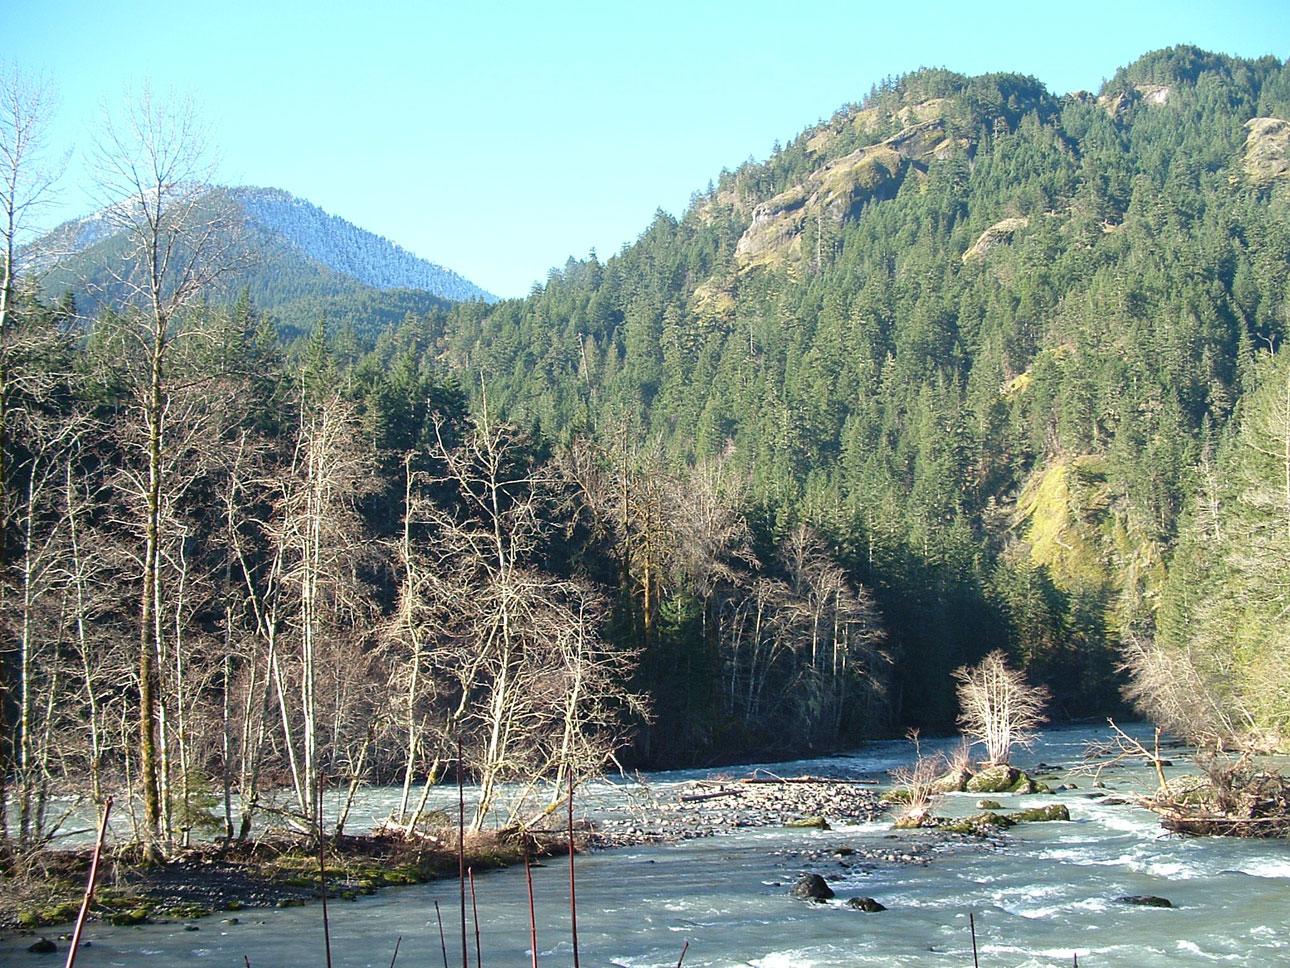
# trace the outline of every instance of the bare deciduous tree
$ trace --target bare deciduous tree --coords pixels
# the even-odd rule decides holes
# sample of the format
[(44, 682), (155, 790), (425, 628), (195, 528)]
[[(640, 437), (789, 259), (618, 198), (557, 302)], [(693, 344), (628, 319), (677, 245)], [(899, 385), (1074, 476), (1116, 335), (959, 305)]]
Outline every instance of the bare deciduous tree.
[(1166, 649), (1155, 641), (1130, 635), (1123, 646), (1123, 669), (1128, 675), (1128, 684), (1123, 693), (1142, 713), (1171, 732), (1187, 738), (1201, 748), (1218, 749), (1235, 745), (1254, 728), (1254, 717), (1230, 695), (1222, 695), (1211, 682), (1212, 656), (1198, 661), (1189, 645), (1175, 649)]
[(356, 568), (364, 553), (355, 502), (370, 486), (370, 459), (350, 406), (335, 394), (314, 403), (302, 400), (297, 444), (289, 466), (277, 483), (276, 520), (271, 530), (275, 561), (280, 563), (277, 594), (289, 595), (290, 606), (284, 617), (298, 650), (292, 664), (277, 660), (272, 668), (297, 808), (310, 823), (316, 821), (318, 780), (327, 760), (320, 746), (330, 726), (331, 756), (343, 752), (353, 723), (349, 708), (355, 676), (360, 675), (352, 636), (364, 634), (370, 604)]
[[(470, 740), (467, 752), (481, 789), (472, 827), (479, 829), (493, 808), (503, 779), (527, 780), (529, 790), (548, 778), (559, 784), (571, 769), (581, 781), (600, 772), (621, 741), (624, 718), (643, 714), (642, 701), (625, 687), (636, 657), (633, 652), (614, 650), (599, 637), (604, 607), (599, 595), (584, 585), (539, 571), (534, 565), (555, 530), (552, 514), (561, 486), (552, 468), (533, 465), (513, 430), (490, 420), (486, 412), (459, 447), (450, 447), (440, 438), (434, 456), (443, 469), (439, 482), (455, 496), (453, 503), (427, 507), (438, 554), (436, 592), (452, 611), (440, 605), (444, 640), (437, 663), (459, 699), (448, 720)], [(511, 803), (512, 820), (517, 817), (525, 798), (524, 792)]]
[(933, 804), (941, 792), (938, 788), (937, 781), (945, 772), (946, 762), (944, 755), (924, 756), (921, 751), (920, 735), (918, 729), (911, 729), (906, 735), (914, 747), (915, 759), (913, 765), (890, 771), (900, 794), (901, 807), (899, 811), (896, 826), (905, 827), (920, 827), (930, 817)]
[(126, 235), (128, 251), (114, 272), (113, 285), (127, 339), (137, 344), (139, 366), (130, 372), (138, 418), (147, 438), (142, 473), (145, 484), (141, 519), (142, 549), (139, 614), (139, 777), (143, 795), (146, 845), (153, 854), (164, 832), (159, 750), (157, 660), (163, 644), (159, 601), (166, 481), (164, 471), (172, 375), (169, 371), (173, 345), (180, 333), (183, 313), (239, 262), (240, 255), (232, 215), (210, 193), (211, 162), (195, 111), (190, 103), (163, 104), (147, 88), (127, 100), (123, 111), (106, 119), (94, 158), (104, 205), (103, 218)]
[(984, 745), (988, 764), (1006, 764), (1013, 748), (1029, 746), (1035, 740), (1037, 727), (1047, 720), (1043, 711), (1049, 696), (1047, 688), (1029, 684), (1022, 672), (1009, 668), (1002, 650), (994, 650), (974, 666), (960, 668), (954, 672), (960, 709), (959, 724), (966, 736)]
[[(8, 65), (0, 65), (0, 516), (0, 567), (8, 567), (9, 497), (10, 405), (14, 387), (14, 318), (17, 272), (16, 258), (19, 239), (30, 214), (46, 199), (56, 177), (45, 163), (45, 133), (54, 102), (48, 85), (30, 80)], [(8, 842), (8, 773), (13, 757), (5, 717), (0, 716), (0, 849)], [(10, 691), (4, 662), (0, 661), (0, 705), (6, 702)]]

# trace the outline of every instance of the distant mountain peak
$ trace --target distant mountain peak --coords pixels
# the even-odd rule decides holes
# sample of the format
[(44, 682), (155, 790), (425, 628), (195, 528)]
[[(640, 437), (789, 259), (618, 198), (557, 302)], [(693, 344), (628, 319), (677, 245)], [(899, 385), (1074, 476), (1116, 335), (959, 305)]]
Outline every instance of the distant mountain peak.
[[(246, 227), (259, 239), (257, 264), (240, 283), (251, 287), (262, 308), (271, 308), (279, 301), (306, 295), (333, 295), (346, 290), (408, 291), (443, 300), (496, 302), (498, 298), (452, 270), (420, 258), (391, 241), (354, 224), (284, 190), (251, 186), (232, 186), (209, 189), (210, 194), (239, 211)], [(25, 270), (39, 273), (54, 270), (57, 285), (74, 289), (100, 274), (103, 263), (121, 256), (111, 248), (122, 232), (122, 212), (128, 210), (129, 201), (61, 224), (20, 253)]]
[(411, 289), (425, 291), (446, 299), (461, 301), (477, 299), (495, 303), (495, 296), (451, 270), (421, 258), (388, 239), (358, 227), (352, 223), (282, 189), (251, 186), (235, 186), (222, 190), (243, 210), (249, 220), (264, 229), (277, 234), (305, 254), (336, 272), (377, 289)]

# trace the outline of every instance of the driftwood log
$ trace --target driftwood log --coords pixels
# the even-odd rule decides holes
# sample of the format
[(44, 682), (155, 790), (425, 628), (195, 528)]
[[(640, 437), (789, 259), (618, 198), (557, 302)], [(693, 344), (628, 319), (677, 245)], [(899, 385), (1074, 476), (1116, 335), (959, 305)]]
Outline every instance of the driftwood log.
[(878, 785), (879, 781), (874, 779), (833, 778), (812, 776), (792, 777), (787, 778), (770, 775), (755, 775), (740, 779), (739, 783), (748, 784), (816, 784), (850, 785)]
[(1171, 832), (1194, 836), (1222, 836), (1252, 838), (1280, 837), (1290, 835), (1290, 816), (1242, 817), (1224, 816), (1220, 814), (1187, 811), (1168, 808), (1155, 810), (1161, 819), (1161, 826)]
[(679, 801), (683, 803), (690, 803), (741, 795), (743, 791), (739, 789), (732, 789), (707, 793), (684, 795), (679, 798)]

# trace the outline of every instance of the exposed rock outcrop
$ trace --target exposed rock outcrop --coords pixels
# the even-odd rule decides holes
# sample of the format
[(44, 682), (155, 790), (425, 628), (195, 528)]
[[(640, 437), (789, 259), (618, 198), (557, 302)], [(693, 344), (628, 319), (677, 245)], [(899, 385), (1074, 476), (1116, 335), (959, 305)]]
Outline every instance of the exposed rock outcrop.
[(1258, 117), (1247, 122), (1245, 126), (1248, 131), (1243, 160), (1243, 169), (1248, 180), (1256, 184), (1264, 184), (1290, 175), (1290, 122), (1276, 117)]
[(734, 318), (736, 307), (736, 300), (733, 292), (724, 280), (713, 277), (702, 282), (695, 289), (691, 297), (691, 309), (696, 318), (706, 322), (723, 322)]
[(1171, 88), (1166, 85), (1143, 84), (1134, 86), (1144, 103), (1155, 105), (1163, 105), (1168, 102), (1171, 94)]
[(741, 268), (779, 263), (800, 250), (799, 241), (808, 220), (827, 221), (830, 226), (838, 225), (852, 210), (866, 199), (892, 193), (897, 185), (902, 167), (902, 156), (884, 144), (858, 150), (833, 161), (810, 176), (806, 182), (792, 187), (755, 207), (751, 224), (737, 244), (736, 260)]
[[(960, 142), (948, 139), (943, 121), (936, 117), (912, 124), (876, 145), (861, 148), (829, 162), (806, 179), (754, 208), (751, 223), (736, 246), (736, 261), (741, 269), (781, 263), (801, 254), (801, 236), (809, 222), (832, 228), (842, 223), (867, 200), (893, 195), (909, 166), (923, 170), (930, 161), (956, 149)], [(820, 139), (823, 132), (811, 140), (812, 147), (827, 148), (827, 139)]]
[(987, 251), (997, 245), (1010, 242), (1015, 234), (1029, 225), (1029, 219), (1024, 217), (1010, 217), (997, 222), (985, 229), (970, 248), (963, 255), (961, 260), (965, 263), (972, 260), (983, 258)]
[(1121, 118), (1139, 98), (1137, 90), (1124, 90), (1105, 93), (1097, 98), (1097, 103), (1101, 106), (1114, 118)]
[(1113, 117), (1118, 119), (1122, 117), (1136, 104), (1140, 103), (1155, 106), (1165, 105), (1169, 101), (1172, 91), (1168, 85), (1141, 84), (1129, 89), (1109, 92), (1097, 98), (1097, 102)]

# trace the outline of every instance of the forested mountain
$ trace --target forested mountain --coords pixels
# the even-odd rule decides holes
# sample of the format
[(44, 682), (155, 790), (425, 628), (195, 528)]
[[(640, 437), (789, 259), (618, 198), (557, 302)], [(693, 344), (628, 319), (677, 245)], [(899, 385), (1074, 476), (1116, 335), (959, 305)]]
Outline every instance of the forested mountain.
[[(282, 190), (250, 187), (211, 189), (200, 204), (222, 218), (221, 229), (244, 255), (222, 281), (221, 291), (227, 299), (246, 289), (258, 307), (271, 313), (287, 335), (306, 333), (318, 316), (326, 314), (335, 326), (349, 325), (370, 335), (411, 313), (424, 313), (449, 300), (495, 301), (495, 297), (448, 269), (419, 258), (399, 246)], [(55, 265), (43, 281), (44, 290), (53, 297), (71, 290), (81, 311), (91, 314), (114, 297), (124, 244), (120, 214), (107, 210), (62, 224), (27, 248), (23, 258), (34, 266)]]
[(557, 441), (622, 433), (655, 442), (673, 464), (719, 461), (745, 479), (769, 535), (782, 535), (804, 520), (824, 534), (853, 577), (874, 590), (896, 665), (896, 706), (903, 721), (944, 724), (953, 714), (948, 671), (1001, 643), (1054, 690), (1056, 715), (1088, 715), (1116, 705), (1121, 643), (1154, 642), (1162, 590), (1188, 498), (1203, 486), (1206, 463), (1233, 433), (1233, 415), (1258, 383), (1258, 358), (1281, 346), (1290, 310), (1289, 70), (1279, 59), (1240, 60), (1188, 47), (1152, 53), (1115, 72), (1100, 92), (1055, 96), (1032, 78), (1009, 74), (970, 77), (929, 69), (890, 81), (775, 151), (768, 160), (721, 173), (678, 219), (661, 212), (636, 242), (609, 260), (571, 261), (528, 299), (454, 308), (441, 319), (440, 355), (456, 369), (483, 376), (490, 407)]

